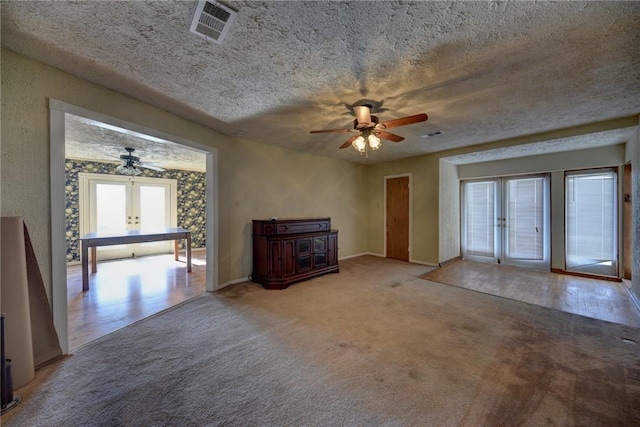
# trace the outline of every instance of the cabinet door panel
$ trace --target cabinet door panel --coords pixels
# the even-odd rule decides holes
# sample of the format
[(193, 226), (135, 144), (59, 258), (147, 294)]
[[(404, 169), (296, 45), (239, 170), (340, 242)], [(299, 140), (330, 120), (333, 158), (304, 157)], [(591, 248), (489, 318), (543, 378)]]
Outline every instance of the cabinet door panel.
[(296, 240), (297, 254), (298, 256), (310, 254), (311, 252), (311, 239), (309, 238), (303, 238), (305, 239), (300, 239)]
[(320, 237), (314, 237), (313, 239), (313, 243), (314, 253), (323, 252), (327, 251), (327, 238), (326, 236), (322, 236)]
[(314, 268), (322, 268), (327, 266), (328, 264), (327, 252), (322, 252), (320, 253), (315, 253), (314, 256)]
[(296, 272), (296, 242), (293, 240), (284, 240), (283, 243), (283, 274), (286, 276), (294, 275)]
[(299, 273), (308, 271), (312, 269), (311, 260), (311, 255), (307, 255), (305, 256), (298, 256), (297, 261), (297, 272)]
[(331, 265), (335, 265), (338, 263), (337, 236), (336, 234), (332, 234), (328, 236), (328, 264)]
[(271, 259), (269, 261), (270, 271), (270, 275), (273, 276), (278, 277), (282, 275), (281, 249), (281, 242), (277, 240), (269, 241), (269, 255)]

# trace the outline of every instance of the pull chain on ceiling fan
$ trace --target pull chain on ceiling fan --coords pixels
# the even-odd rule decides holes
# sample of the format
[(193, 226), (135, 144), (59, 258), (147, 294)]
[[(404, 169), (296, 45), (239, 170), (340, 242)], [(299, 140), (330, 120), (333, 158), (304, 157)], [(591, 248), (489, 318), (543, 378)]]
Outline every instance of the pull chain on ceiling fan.
[(367, 155), (368, 149), (375, 151), (380, 148), (382, 144), (381, 139), (389, 140), (397, 143), (405, 139), (404, 137), (387, 132), (386, 129), (403, 126), (428, 120), (427, 114), (420, 114), (392, 120), (386, 122), (380, 123), (378, 117), (371, 115), (371, 105), (366, 104), (352, 107), (356, 117), (353, 128), (354, 129), (316, 130), (309, 133), (327, 133), (350, 132), (359, 132), (359, 134), (351, 137), (339, 149), (343, 149), (351, 146), (362, 155)]

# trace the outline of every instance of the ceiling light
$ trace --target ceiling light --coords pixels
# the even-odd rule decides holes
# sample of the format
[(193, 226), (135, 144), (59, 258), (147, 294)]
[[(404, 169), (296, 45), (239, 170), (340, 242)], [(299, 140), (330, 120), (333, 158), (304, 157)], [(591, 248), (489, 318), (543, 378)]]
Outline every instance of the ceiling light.
[(352, 142), (352, 146), (360, 153), (364, 153), (366, 149), (366, 143), (364, 138), (361, 134)]
[(117, 172), (123, 175), (131, 176), (135, 176), (139, 175), (143, 172), (142, 171), (131, 164), (123, 164), (115, 168)]
[(373, 134), (369, 134), (368, 139), (369, 147), (374, 151), (381, 147), (381, 142), (380, 138)]

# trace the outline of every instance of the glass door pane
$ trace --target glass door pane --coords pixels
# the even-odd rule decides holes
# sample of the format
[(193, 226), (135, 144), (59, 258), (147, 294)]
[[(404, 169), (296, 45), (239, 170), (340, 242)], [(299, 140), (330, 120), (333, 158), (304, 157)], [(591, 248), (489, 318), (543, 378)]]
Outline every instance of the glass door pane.
[(566, 204), (565, 208), (566, 220), (566, 267), (568, 271), (617, 276), (617, 230), (616, 225), (617, 211), (616, 206), (617, 176), (615, 170), (596, 171), (571, 173), (566, 174)]
[(140, 227), (142, 231), (162, 230), (168, 226), (166, 207), (167, 191), (163, 186), (139, 185), (139, 205)]
[[(136, 213), (134, 218), (139, 229), (144, 232), (151, 232), (161, 230), (170, 227), (170, 190), (168, 185), (160, 184), (140, 184), (136, 183), (134, 186), (134, 199), (133, 203)], [(136, 246), (135, 250), (136, 256), (170, 252), (172, 242), (168, 241), (153, 242), (145, 243)]]
[(536, 177), (514, 178), (505, 178), (504, 193), (504, 214), (501, 218), (502, 226), (503, 251), (502, 262), (511, 265), (537, 268), (546, 270), (550, 270), (549, 231), (548, 221), (549, 215), (548, 179), (545, 175)]
[(498, 222), (499, 213), (498, 196), (498, 180), (466, 182), (463, 186), (463, 233), (462, 252), (464, 258), (487, 262), (498, 262), (499, 247)]
[[(130, 195), (129, 183), (125, 182), (109, 182), (92, 180), (90, 194), (90, 232), (97, 232), (103, 234), (119, 234), (129, 229), (128, 218), (130, 214), (130, 207), (129, 203)], [(98, 260), (102, 260), (128, 257), (132, 257), (132, 249), (131, 245), (115, 245), (111, 246), (103, 246), (97, 247), (97, 256)]]

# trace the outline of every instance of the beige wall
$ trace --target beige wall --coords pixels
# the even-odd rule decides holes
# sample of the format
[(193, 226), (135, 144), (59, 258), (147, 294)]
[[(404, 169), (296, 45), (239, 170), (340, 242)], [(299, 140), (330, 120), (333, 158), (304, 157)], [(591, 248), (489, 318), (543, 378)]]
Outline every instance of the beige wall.
[(384, 203), (385, 177), (411, 173), (411, 204), (412, 232), (410, 236), (411, 260), (431, 264), (437, 264), (439, 247), (439, 224), (438, 220), (439, 198), (439, 157), (435, 155), (429, 155), (368, 166), (367, 170), (369, 190), (369, 251), (376, 254), (385, 254), (384, 240), (386, 227), (384, 222), (385, 208)]
[(229, 138), (211, 129), (136, 100), (2, 49), (1, 89), (2, 99), (0, 213), (4, 216), (22, 216), (29, 228), (48, 292), (51, 286), (49, 158), (49, 120), (48, 99), (51, 98), (218, 149), (219, 211), (219, 283), (248, 276), (251, 272), (250, 233), (249, 228), (250, 219), (275, 216), (331, 216), (333, 228), (339, 229), (340, 257), (367, 252), (367, 231), (362, 216), (365, 211), (366, 191), (362, 191), (365, 178), (363, 167), (352, 163), (299, 153), (250, 141)]

